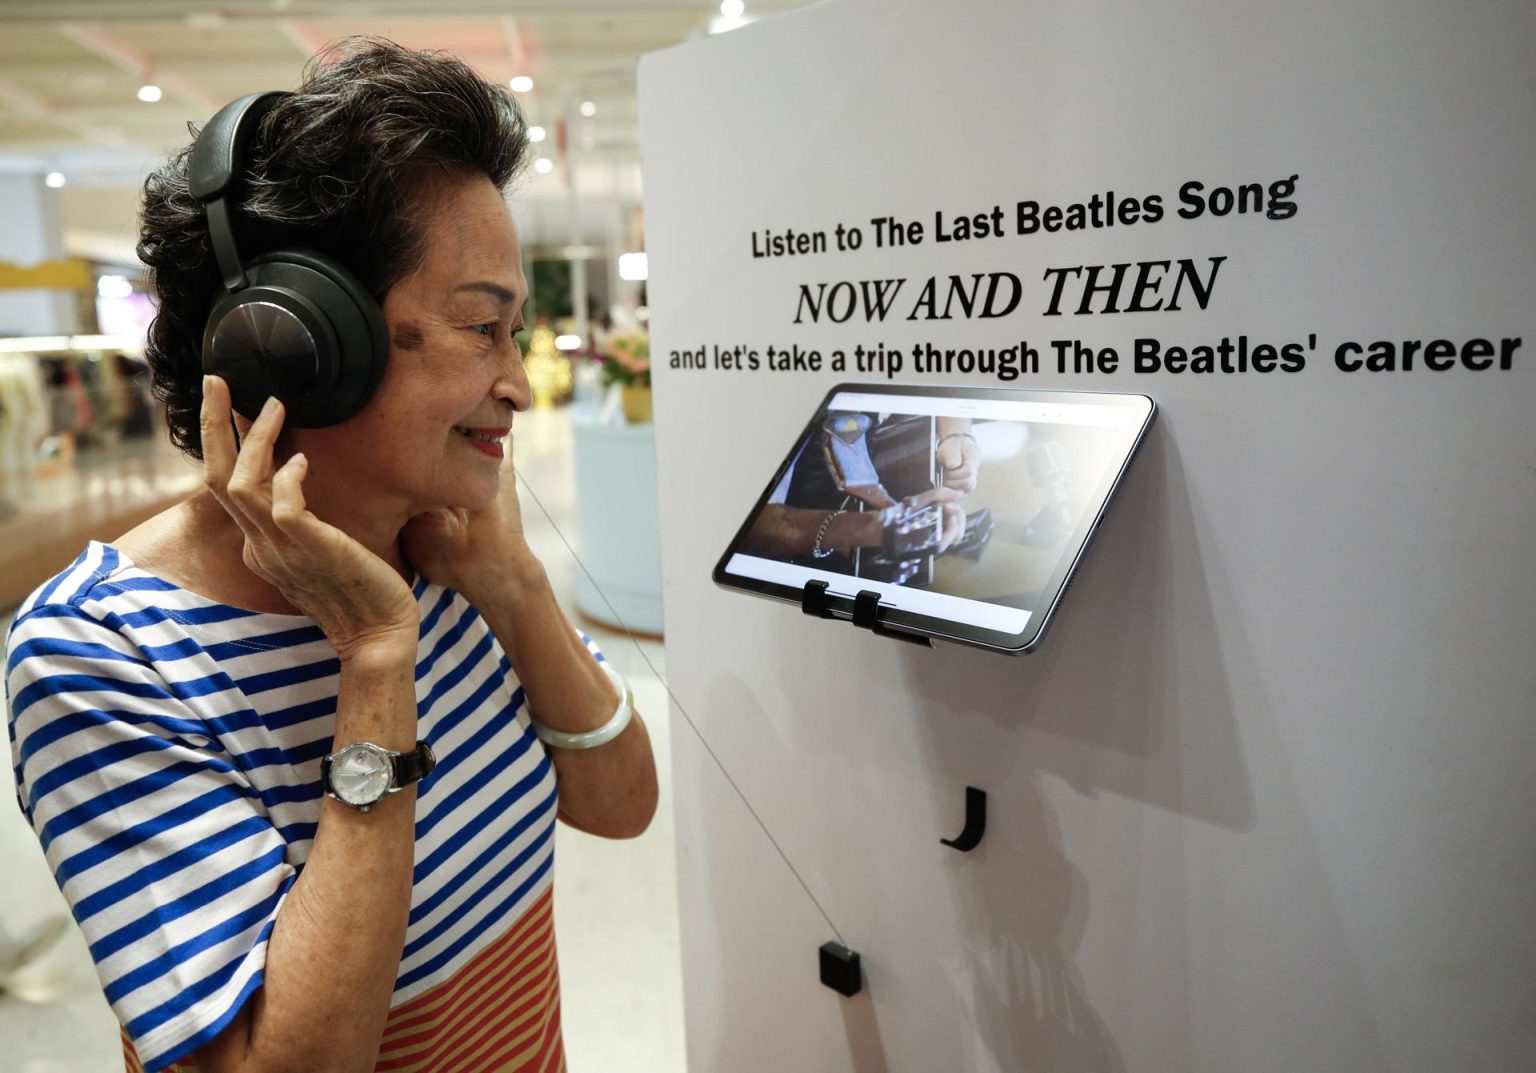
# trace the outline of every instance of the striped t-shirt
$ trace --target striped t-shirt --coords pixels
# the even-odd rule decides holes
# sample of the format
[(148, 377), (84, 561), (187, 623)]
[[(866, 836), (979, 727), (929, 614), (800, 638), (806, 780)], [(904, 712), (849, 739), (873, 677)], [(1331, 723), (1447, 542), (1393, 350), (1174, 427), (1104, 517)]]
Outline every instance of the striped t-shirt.
[[(310, 852), (320, 811), (320, 759), (331, 750), (340, 669), (334, 651), (310, 618), (248, 611), (214, 602), (144, 572), (110, 546), (93, 542), (73, 565), (40, 587), (18, 610), (7, 638), (6, 685), (18, 799), (85, 936), (108, 999), (123, 1026), (130, 1068), (164, 1069), (215, 1037), (262, 982), (267, 942), (277, 915)], [(438, 765), (418, 789), (412, 908), (378, 1068), (396, 1070), (563, 1070), (551, 915), (556, 787), (552, 764), (530, 727), (522, 690), (488, 625), (459, 594), (418, 578), (413, 588), (421, 615), (417, 665), (418, 735), (432, 745)]]

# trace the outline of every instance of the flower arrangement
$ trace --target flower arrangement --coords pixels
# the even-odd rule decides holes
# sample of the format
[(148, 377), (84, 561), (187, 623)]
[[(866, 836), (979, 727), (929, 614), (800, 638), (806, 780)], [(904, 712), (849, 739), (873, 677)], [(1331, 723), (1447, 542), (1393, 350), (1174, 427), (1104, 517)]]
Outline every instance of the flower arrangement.
[(642, 332), (625, 332), (613, 335), (606, 342), (604, 350), (597, 353), (596, 357), (601, 363), (602, 383), (607, 387), (617, 384), (628, 386), (650, 387), (651, 383), (649, 336)]

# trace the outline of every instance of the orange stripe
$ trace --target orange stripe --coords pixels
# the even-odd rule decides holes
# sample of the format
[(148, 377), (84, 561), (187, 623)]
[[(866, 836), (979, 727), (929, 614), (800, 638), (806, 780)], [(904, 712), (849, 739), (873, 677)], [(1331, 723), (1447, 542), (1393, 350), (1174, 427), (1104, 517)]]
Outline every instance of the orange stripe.
[(463, 988), (466, 976), (477, 977), (487, 962), (503, 957), (509, 949), (519, 946), (532, 930), (552, 926), (552, 886), (530, 907), (506, 934), (475, 955), (448, 980), (441, 982), (426, 992), (391, 1010), (383, 1039), (388, 1041), (392, 1035), (424, 1018), (428, 1018), (434, 1009), (454, 997)]
[[(507, 1007), (497, 1008), (488, 1003), (485, 1008), (485, 1014), (474, 1027), (472, 1035), (467, 1032), (440, 1051), (440, 1061), (445, 1065), (468, 1063), (468, 1068), (487, 1069), (483, 1062), (473, 1060), (487, 1051), (526, 1041), (530, 1037), (541, 1036), (552, 1004), (550, 989), (540, 986), (522, 1001)], [(542, 973), (543, 981), (551, 981), (555, 978), (552, 947), (548, 962)], [(532, 1020), (532, 1027), (523, 1029)], [(544, 1019), (538, 1018), (542, 1011)]]
[[(553, 926), (553, 890), (552, 885), (528, 908), (507, 932), (475, 955), (449, 978), (391, 1011), (385, 1026), (377, 1070), (404, 1073), (445, 1073), (461, 1068), (465, 1073), (563, 1072), (566, 1068), (561, 1034), (559, 978)], [(126, 1030), (120, 1028), (125, 1073), (144, 1073), (144, 1067)], [(198, 1073), (190, 1056), (166, 1068), (165, 1073)]]
[[(540, 1006), (548, 1003), (551, 987), (555, 982), (555, 976), (547, 967), (542, 971), (529, 972), (526, 968), (516, 977), (525, 981), (515, 996), (490, 989), (475, 1007), (456, 1011), (452, 1026), (436, 1034), (436, 1038), (423, 1047), (417, 1048), (413, 1056), (420, 1059), (430, 1056), (432, 1069), (439, 1069), (448, 1056), (467, 1040), (473, 1042), (474, 1037), (482, 1033), (486, 1021), (511, 1006), (514, 1010), (524, 1005)], [(546, 953), (540, 961), (546, 964), (552, 960), (552, 953)]]
[[(553, 943), (549, 942), (532, 951), (511, 973), (492, 975), (485, 985), (443, 1014), (436, 1022), (408, 1039), (391, 1041), (391, 1051), (385, 1056), (390, 1069), (403, 1060), (408, 1062), (426, 1051), (436, 1051), (452, 1043), (466, 1031), (472, 1031), (479, 1012), (491, 1006), (517, 1001), (530, 991), (547, 992), (555, 981), (548, 971), (540, 976), (530, 976), (529, 968), (532, 963), (552, 960)], [(525, 981), (511, 994), (506, 993), (504, 986), (512, 980)]]
[(512, 978), (521, 982), (515, 989), (505, 992), (489, 989), (477, 997), (473, 1005), (467, 1003), (458, 1013), (452, 1023), (445, 1023), (442, 1037), (445, 1047), (476, 1031), (494, 1008), (517, 1008), (530, 1001), (547, 1001), (547, 996), (554, 979), (549, 967), (553, 964), (554, 948), (552, 942), (533, 952)]
[(384, 1046), (386, 1050), (411, 1041), (422, 1032), (437, 1030), (466, 1002), (472, 1002), (488, 989), (496, 989), (519, 977), (519, 968), (530, 952), (548, 943), (548, 935), (535, 934), (522, 943), (499, 952), (497, 957), (454, 979), (452, 991), (441, 996), (441, 1001), (433, 1002), (432, 1009), (390, 1023)]
[(523, 978), (526, 962), (553, 942), (552, 928), (546, 927), (530, 935), (525, 942), (504, 951), (490, 964), (475, 967), (472, 973), (469, 966), (453, 982), (453, 993), (445, 996), (430, 1011), (404, 1019), (397, 1025), (392, 1018), (381, 1050), (388, 1054), (417, 1040), (424, 1034), (439, 1033), (451, 1023), (455, 1012), (478, 1001), (486, 992)]
[(559, 1007), (558, 995), (554, 1006), (548, 1034), (549, 1044), (545, 1064), (540, 1073), (565, 1073), (566, 1067)]
[(124, 1055), (125, 1073), (144, 1073), (142, 1064), (138, 1057), (134, 1046), (125, 1029), (120, 1026), (120, 1036)]
[[(526, 1050), (528, 1036), (549, 1035), (544, 1030), (558, 1006), (558, 969), (553, 935), (552, 890), (547, 890), (507, 933), (475, 956), (450, 979), (392, 1012), (377, 1070), (439, 1073), (490, 1050)], [(476, 1062), (472, 1068), (479, 1070), (520, 1068), (501, 1064), (489, 1066)], [(532, 1019), (536, 1022), (531, 1032), (516, 1033), (516, 1028)], [(539, 1046), (537, 1058), (542, 1058), (546, 1048)]]

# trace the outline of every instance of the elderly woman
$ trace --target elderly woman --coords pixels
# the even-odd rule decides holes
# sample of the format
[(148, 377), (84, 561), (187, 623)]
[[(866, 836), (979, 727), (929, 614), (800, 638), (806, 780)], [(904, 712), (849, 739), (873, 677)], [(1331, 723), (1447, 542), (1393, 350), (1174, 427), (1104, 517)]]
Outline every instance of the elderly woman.
[[(527, 291), (516, 232), (503, 197), (527, 144), (514, 101), (454, 59), (358, 40), (312, 65), (297, 93), (274, 96), (232, 151), (239, 168), (220, 208), (208, 202), (206, 165), (191, 146), (146, 181), (141, 248), (161, 301), (148, 353), (176, 444), (205, 463), (206, 488), (109, 544), (96, 543), (21, 606), (8, 639), (7, 684), (19, 797), (85, 935), (123, 1034), (129, 1068), (228, 1070), (563, 1070), (551, 912), (554, 819), (609, 838), (637, 836), (650, 822), (657, 795), (650, 743), (621, 683), (565, 619), (522, 533), (507, 440), (530, 395), (515, 337)], [(282, 359), (283, 340), (244, 342), (207, 325), (263, 252), (297, 247), (350, 271), (381, 332), (371, 380), (336, 408), (274, 366), (268, 373), (288, 403), (254, 397), (249, 363)]]

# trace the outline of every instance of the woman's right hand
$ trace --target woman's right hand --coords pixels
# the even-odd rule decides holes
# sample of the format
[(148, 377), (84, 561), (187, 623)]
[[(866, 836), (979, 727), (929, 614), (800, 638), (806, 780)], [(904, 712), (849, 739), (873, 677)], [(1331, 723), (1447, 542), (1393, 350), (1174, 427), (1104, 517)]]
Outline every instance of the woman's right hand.
[(271, 398), (236, 448), (229, 388), (219, 376), (204, 377), (201, 430), (206, 486), (244, 533), (243, 559), (247, 568), (278, 589), (289, 602), (316, 622), (343, 660), (375, 644), (407, 646), (414, 651), (419, 630), (419, 611), (410, 587), (391, 566), (341, 530), (322, 521), (307, 509), (302, 484), (309, 462), (299, 453), (274, 468), (274, 447), (285, 416), (281, 402)]

